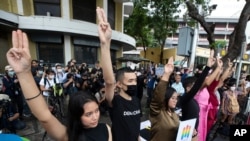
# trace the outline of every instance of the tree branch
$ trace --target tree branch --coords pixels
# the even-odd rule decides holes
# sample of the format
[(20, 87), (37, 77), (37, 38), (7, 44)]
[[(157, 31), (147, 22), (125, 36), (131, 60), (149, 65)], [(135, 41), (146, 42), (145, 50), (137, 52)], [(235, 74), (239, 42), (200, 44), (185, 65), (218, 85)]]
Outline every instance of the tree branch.
[(235, 27), (234, 30), (230, 36), (230, 39), (228, 49), (228, 53), (223, 57), (223, 61), (226, 61), (228, 57), (230, 60), (234, 60), (235, 59), (240, 55), (242, 47), (242, 43), (246, 41), (246, 37), (245, 32), (247, 24), (247, 23), (250, 19), (250, 0), (246, 0), (246, 3), (242, 11), (240, 16), (239, 21)]
[(198, 10), (192, 2), (188, 1), (186, 1), (187, 9), (188, 7), (188, 11), (189, 13), (187, 14), (195, 20), (199, 22), (200, 24), (204, 29), (207, 33), (207, 38), (210, 45), (214, 43), (215, 42), (214, 35), (215, 24), (213, 24), (209, 25), (205, 20), (204, 16), (200, 15), (199, 11)]

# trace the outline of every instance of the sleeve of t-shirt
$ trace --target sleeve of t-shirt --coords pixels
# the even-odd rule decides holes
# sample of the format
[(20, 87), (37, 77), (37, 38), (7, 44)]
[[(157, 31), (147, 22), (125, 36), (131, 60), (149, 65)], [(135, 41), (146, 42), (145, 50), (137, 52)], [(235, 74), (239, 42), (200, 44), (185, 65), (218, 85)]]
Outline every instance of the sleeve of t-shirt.
[(44, 78), (41, 78), (40, 83), (39, 81), (39, 85), (45, 86), (44, 85)]
[(165, 81), (161, 80), (156, 87), (154, 93), (153, 97), (150, 104), (150, 114), (151, 116), (155, 116), (158, 115), (163, 106), (164, 98), (167, 86), (168, 86), (168, 81)]
[(197, 93), (201, 87), (204, 81), (207, 76), (210, 69), (210, 67), (206, 66), (202, 72), (200, 76), (195, 82), (193, 86), (190, 91), (186, 94), (183, 95), (182, 100), (182, 105), (185, 106), (185, 104), (191, 100)]

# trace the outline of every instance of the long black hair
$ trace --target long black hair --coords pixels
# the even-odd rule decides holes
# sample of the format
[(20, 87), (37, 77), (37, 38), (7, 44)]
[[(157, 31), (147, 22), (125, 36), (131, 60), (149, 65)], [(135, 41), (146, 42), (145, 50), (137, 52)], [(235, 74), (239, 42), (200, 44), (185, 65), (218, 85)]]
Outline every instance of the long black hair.
[(67, 132), (69, 140), (70, 141), (78, 141), (81, 137), (81, 141), (85, 141), (86, 139), (83, 132), (83, 126), (81, 120), (81, 116), (83, 115), (84, 111), (83, 107), (86, 103), (91, 102), (96, 102), (98, 105), (98, 103), (95, 97), (89, 93), (82, 91), (78, 91), (77, 93), (73, 94), (70, 98), (68, 108), (68, 115)]
[(168, 105), (168, 103), (170, 99), (176, 91), (175, 89), (171, 87), (167, 87), (165, 94), (165, 100), (164, 98), (165, 103), (165, 107), (167, 111), (169, 109), (173, 112), (174, 112), (174, 108), (170, 108)]

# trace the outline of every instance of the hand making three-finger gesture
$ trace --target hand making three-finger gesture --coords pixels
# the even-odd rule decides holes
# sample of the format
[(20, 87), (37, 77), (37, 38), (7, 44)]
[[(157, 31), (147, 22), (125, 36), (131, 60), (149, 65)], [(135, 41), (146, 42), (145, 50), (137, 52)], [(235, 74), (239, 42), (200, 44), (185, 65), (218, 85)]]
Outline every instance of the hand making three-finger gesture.
[(207, 66), (209, 67), (213, 66), (216, 61), (216, 59), (214, 57), (214, 51), (212, 48), (210, 51), (210, 55), (207, 61)]
[(162, 77), (162, 80), (167, 81), (169, 80), (169, 76), (170, 76), (174, 69), (174, 64), (173, 57), (170, 57), (167, 64), (164, 66), (164, 73)]
[(96, 12), (97, 12), (98, 24), (98, 31), (99, 37), (101, 44), (106, 44), (110, 42), (112, 34), (112, 30), (109, 23), (108, 24), (107, 18), (103, 9), (99, 7), (97, 7)]
[(217, 60), (217, 67), (219, 67), (220, 71), (223, 66), (223, 62), (218, 56), (216, 60)]
[(12, 67), (17, 75), (20, 73), (25, 72), (30, 72), (31, 66), (31, 57), (29, 47), (29, 42), (26, 33), (22, 32), (21, 30), (17, 30), (12, 32), (12, 45), (13, 47), (8, 51), (6, 55), (8, 62)]

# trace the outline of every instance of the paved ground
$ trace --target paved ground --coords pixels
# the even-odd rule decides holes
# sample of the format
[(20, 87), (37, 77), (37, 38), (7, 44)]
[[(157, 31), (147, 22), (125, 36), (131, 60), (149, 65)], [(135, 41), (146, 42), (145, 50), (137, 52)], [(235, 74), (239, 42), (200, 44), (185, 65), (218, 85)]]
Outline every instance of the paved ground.
[[(29, 117), (31, 118), (25, 118), (24, 121), (26, 121), (27, 125), (28, 126), (24, 129), (17, 132), (18, 135), (25, 137), (31, 140), (32, 141), (42, 141), (43, 136), (45, 132), (44, 130), (34, 117)], [(149, 120), (148, 119), (148, 117), (149, 109), (145, 108), (145, 106), (143, 106), (142, 108), (143, 114), (143, 118), (142, 116), (141, 121)], [(223, 136), (219, 135), (214, 138), (215, 139), (211, 139), (208, 141), (229, 141), (229, 139)], [(101, 115), (100, 122), (104, 122), (110, 124), (111, 124), (111, 122), (109, 118), (108, 114), (102, 116)], [(144, 91), (144, 95), (142, 101), (142, 105), (145, 105), (146, 99), (146, 91)], [(46, 136), (45, 140), (43, 141), (54, 141), (48, 137), (50, 136)], [(214, 133), (216, 132), (214, 131), (213, 131)]]

